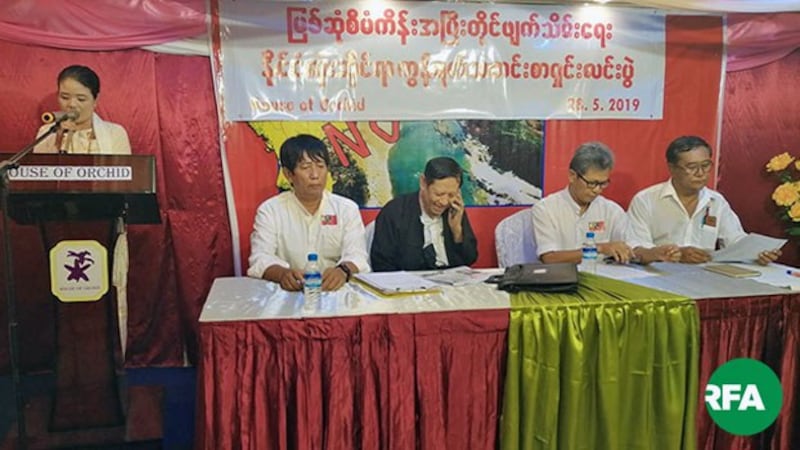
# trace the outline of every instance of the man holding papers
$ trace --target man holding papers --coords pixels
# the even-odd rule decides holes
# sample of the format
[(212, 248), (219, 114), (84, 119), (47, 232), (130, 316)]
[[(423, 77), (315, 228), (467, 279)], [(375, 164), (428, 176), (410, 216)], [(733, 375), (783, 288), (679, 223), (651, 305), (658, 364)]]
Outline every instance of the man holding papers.
[[(713, 164), (711, 148), (707, 142), (697, 136), (685, 136), (675, 139), (665, 152), (671, 179), (644, 189), (635, 195), (628, 209), (629, 227), (627, 238), (641, 262), (646, 263), (657, 261), (678, 261), (686, 263), (704, 263), (712, 260), (712, 252), (718, 248), (730, 245), (746, 235), (738, 218), (722, 195), (706, 187)], [(766, 264), (777, 259), (781, 254), (779, 249), (771, 249), (757, 254), (757, 261), (761, 264)]]
[(371, 249), (371, 263), (374, 271), (420, 270), (453, 267), (473, 264), (477, 258), (477, 242), (464, 209), (464, 204), (460, 192), (463, 176), (462, 169), (454, 159), (447, 157), (437, 157), (428, 161), (419, 180), (419, 191), (394, 198), (384, 206), (375, 221), (375, 234)]

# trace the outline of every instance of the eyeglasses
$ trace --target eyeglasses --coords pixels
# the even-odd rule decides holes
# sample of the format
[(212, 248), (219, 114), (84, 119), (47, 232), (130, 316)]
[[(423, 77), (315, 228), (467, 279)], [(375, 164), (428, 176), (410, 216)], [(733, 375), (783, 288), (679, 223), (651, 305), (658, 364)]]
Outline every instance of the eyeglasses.
[(583, 176), (579, 173), (575, 172), (578, 177), (585, 183), (588, 188), (593, 190), (598, 188), (603, 189), (609, 185), (611, 181), (610, 179), (603, 181), (592, 181), (588, 180)]
[(679, 168), (688, 173), (704, 173), (709, 172), (713, 165), (713, 161), (707, 160), (700, 163), (694, 163), (686, 165), (687, 166), (682, 166), (678, 164), (674, 164), (674, 166)]

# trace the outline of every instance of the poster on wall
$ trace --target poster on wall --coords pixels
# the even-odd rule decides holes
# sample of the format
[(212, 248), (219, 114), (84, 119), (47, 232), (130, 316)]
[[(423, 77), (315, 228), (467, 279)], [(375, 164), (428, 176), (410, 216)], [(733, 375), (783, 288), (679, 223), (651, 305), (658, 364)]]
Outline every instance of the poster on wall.
[(265, 2), (257, 0), (212, 0), (216, 57), (222, 67), (218, 80), (226, 121), (336, 120), (368, 120), (495, 119), (661, 119), (663, 108), (665, 56), (665, 14), (656, 10), (576, 5), (572, 6), (481, 3), (404, 2), (398, 1)]
[[(314, 135), (325, 141), (331, 153), (329, 188), (334, 192), (352, 199), (362, 207), (381, 207), (395, 196), (416, 191), (426, 162), (433, 157), (446, 156), (454, 158), (465, 171), (462, 193), (466, 206), (498, 206), (531, 204), (542, 195), (543, 122), (536, 120), (492, 121), (486, 120), (438, 120), (434, 121), (379, 122), (289, 122), (271, 121), (249, 122), (249, 126), (263, 142), (265, 151), (279, 153), (280, 146), (288, 138), (301, 133)], [(276, 181), (278, 189), (289, 189), (288, 181), (280, 174)]]

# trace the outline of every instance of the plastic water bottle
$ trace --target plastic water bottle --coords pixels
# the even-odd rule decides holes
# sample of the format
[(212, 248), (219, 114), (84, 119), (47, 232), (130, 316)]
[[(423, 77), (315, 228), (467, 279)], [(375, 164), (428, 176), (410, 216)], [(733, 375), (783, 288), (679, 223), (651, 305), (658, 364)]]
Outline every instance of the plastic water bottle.
[(307, 257), (307, 262), (304, 268), (304, 311), (309, 312), (316, 311), (319, 307), (321, 291), (321, 274), (318, 261), (318, 255), (315, 253), (309, 253)]
[(586, 233), (586, 237), (582, 246), (582, 260), (581, 262), (582, 270), (591, 273), (596, 273), (596, 267), (598, 255), (597, 246), (595, 240), (595, 233), (590, 231)]

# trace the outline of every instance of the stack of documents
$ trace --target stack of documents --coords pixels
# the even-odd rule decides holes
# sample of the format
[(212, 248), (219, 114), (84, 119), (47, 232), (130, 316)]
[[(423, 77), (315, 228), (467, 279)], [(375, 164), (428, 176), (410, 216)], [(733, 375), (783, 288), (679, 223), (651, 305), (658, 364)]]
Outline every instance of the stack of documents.
[[(419, 275), (426, 279), (443, 285), (460, 286), (464, 286), (484, 282), (492, 273), (485, 270), (476, 270), (466, 266), (459, 266), (447, 269), (432, 271), (420, 272)], [(502, 273), (501, 269), (498, 273)]]
[(426, 279), (416, 274), (404, 271), (396, 271), (394, 272), (382, 272), (360, 273), (354, 275), (355, 279), (370, 288), (382, 294), (397, 294), (416, 293), (434, 291), (440, 286), (437, 283)]
[(742, 267), (730, 264), (710, 264), (703, 267), (705, 270), (717, 273), (734, 278), (742, 278), (757, 277), (761, 275), (761, 272), (757, 270)]

